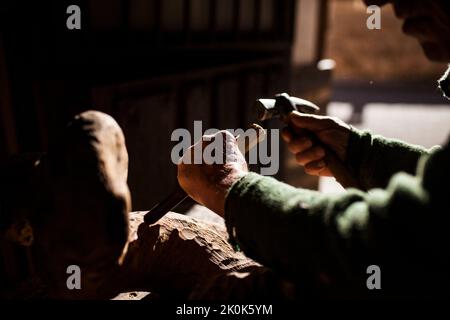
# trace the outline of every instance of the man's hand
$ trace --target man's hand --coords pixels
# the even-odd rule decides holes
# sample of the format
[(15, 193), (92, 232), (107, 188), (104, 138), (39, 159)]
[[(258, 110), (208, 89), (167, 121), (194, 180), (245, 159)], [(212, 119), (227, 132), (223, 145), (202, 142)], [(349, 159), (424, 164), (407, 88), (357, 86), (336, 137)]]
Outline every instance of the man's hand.
[(325, 145), (335, 152), (342, 162), (346, 160), (346, 153), (351, 130), (350, 126), (336, 118), (306, 114), (302, 114), (298, 112), (293, 112), (289, 117), (288, 126), (282, 131), (282, 137), (288, 145), (288, 149), (295, 155), (297, 163), (305, 168), (305, 172), (311, 175), (326, 176), (333, 176), (324, 160), (325, 151), (321, 146), (317, 145), (317, 141)]
[[(225, 198), (232, 184), (248, 173), (247, 164), (244, 157), (238, 148), (235, 137), (227, 131), (221, 131), (212, 136), (205, 136), (193, 146), (188, 149), (178, 165), (178, 181), (180, 185), (188, 195), (199, 203), (207, 207), (221, 216), (224, 215)], [(203, 153), (204, 148), (217, 138), (222, 138), (224, 146), (224, 160), (222, 164), (206, 164), (203, 158), (201, 164), (194, 164), (194, 154), (197, 147)]]

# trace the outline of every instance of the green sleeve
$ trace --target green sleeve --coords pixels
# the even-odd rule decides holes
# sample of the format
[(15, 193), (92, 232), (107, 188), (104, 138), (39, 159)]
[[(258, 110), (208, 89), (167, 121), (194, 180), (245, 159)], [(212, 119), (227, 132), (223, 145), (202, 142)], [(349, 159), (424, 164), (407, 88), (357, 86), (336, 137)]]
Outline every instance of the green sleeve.
[[(317, 192), (294, 188), (269, 177), (264, 177), (254, 173), (250, 173), (232, 185), (226, 200), (225, 218), (230, 236), (248, 256), (305, 285), (320, 286), (325, 282), (333, 283), (336, 287), (350, 288), (355, 287), (366, 291), (367, 267), (374, 264), (380, 266), (383, 270), (385, 288), (390, 286), (388, 279), (395, 279), (393, 287), (404, 289), (412, 278), (416, 279), (413, 272), (421, 272), (435, 261), (443, 242), (437, 238), (449, 232), (439, 233), (438, 227), (445, 225), (424, 216), (429, 212), (433, 212), (432, 197), (422, 184), (422, 177), (417, 177), (402, 173), (396, 174), (391, 180), (386, 190), (376, 189), (366, 193), (351, 189), (339, 195), (321, 194)], [(435, 166), (448, 166), (450, 162), (447, 148), (447, 156), (437, 165), (427, 164), (428, 169), (433, 168), (430, 172), (440, 172)], [(442, 178), (437, 173), (435, 177), (429, 178), (431, 185)], [(447, 197), (440, 187), (434, 187), (443, 194), (441, 198)]]
[(353, 128), (347, 152), (347, 164), (350, 169), (355, 175), (364, 189), (367, 190), (374, 188), (385, 188), (393, 175), (398, 172), (406, 172), (412, 174), (415, 172), (418, 161), (421, 156), (429, 154), (432, 150), (428, 150), (420, 146), (408, 144), (398, 140), (385, 138), (377, 135), (373, 135), (367, 131), (360, 131)]

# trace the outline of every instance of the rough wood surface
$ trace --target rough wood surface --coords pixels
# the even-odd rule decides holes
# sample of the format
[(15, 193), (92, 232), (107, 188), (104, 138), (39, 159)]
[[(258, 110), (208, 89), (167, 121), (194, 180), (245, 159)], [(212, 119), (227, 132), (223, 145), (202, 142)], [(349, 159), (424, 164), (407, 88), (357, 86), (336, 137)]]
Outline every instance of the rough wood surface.
[(132, 291), (130, 292), (125, 292), (121, 293), (112, 299), (110, 300), (128, 300), (126, 301), (133, 300), (146, 300), (151, 299), (152, 295), (150, 292), (140, 291)]
[(151, 291), (164, 298), (215, 299), (241, 298), (286, 297), (291, 294), (291, 286), (277, 277), (269, 270), (247, 257), (241, 252), (236, 252), (227, 241), (228, 237), (226, 230), (220, 225), (199, 220), (174, 213), (170, 213), (153, 225), (142, 224), (144, 212), (135, 212), (130, 215), (130, 242), (127, 256), (125, 260), (122, 272), (127, 278), (127, 286)]

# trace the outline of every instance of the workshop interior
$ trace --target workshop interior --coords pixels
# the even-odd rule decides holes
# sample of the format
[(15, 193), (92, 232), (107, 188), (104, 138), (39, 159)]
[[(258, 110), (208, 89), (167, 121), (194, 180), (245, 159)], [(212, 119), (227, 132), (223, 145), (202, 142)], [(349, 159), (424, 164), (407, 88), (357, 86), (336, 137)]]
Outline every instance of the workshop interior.
[[(172, 159), (174, 130), (181, 128), (191, 133), (191, 146), (198, 137), (196, 123), (201, 122), (202, 132), (212, 127), (219, 130), (247, 128), (255, 122), (268, 132), (283, 128), (286, 124), (272, 116), (260, 121), (257, 114), (257, 100), (269, 99), (270, 108), (277, 104), (306, 107), (290, 98), (300, 98), (311, 103), (313, 114), (337, 117), (355, 127), (430, 148), (446, 141), (450, 119), (450, 104), (439, 91), (437, 81), (446, 70), (448, 64), (428, 61), (416, 40), (402, 34), (402, 22), (397, 19), (391, 4), (381, 7), (381, 28), (369, 29), (367, 21), (373, 14), (361, 0), (48, 0), (31, 2), (1, 1), (0, 8), (0, 296), (1, 300), (68, 299), (164, 300), (244, 300), (259, 297), (291, 300), (296, 290), (289, 281), (228, 243), (228, 233), (223, 219), (188, 197), (177, 182), (177, 166)], [(346, 186), (332, 178), (307, 175), (278, 136), (270, 136), (280, 141), (278, 150), (279, 168), (273, 177), (292, 186), (327, 193), (342, 193)], [(101, 162), (97, 168), (89, 156), (94, 151)], [(265, 165), (251, 164), (250, 171)], [(78, 136), (82, 130), (90, 131), (87, 136)], [(231, 271), (246, 276), (228, 276)]]

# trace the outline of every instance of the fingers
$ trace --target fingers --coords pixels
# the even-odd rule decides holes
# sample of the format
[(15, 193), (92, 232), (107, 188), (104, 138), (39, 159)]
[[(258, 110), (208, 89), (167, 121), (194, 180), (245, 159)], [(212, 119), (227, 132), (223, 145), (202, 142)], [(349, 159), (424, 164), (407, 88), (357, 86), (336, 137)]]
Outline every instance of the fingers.
[(236, 159), (243, 157), (238, 147), (236, 137), (228, 131), (222, 130), (223, 131), (218, 131), (212, 134), (206, 134), (202, 136), (202, 138), (193, 145), (187, 148), (179, 162), (179, 164), (220, 164), (237, 161)]
[(330, 118), (325, 116), (321, 116), (301, 113), (295, 111), (290, 114), (288, 121), (288, 125), (297, 133), (304, 133), (305, 130), (313, 132), (319, 131), (324, 129), (328, 129), (334, 126), (335, 122)]
[(289, 127), (284, 127), (281, 132), (281, 136), (286, 143), (291, 143), (289, 142), (293, 139), (293, 135), (294, 136)]
[(325, 155), (325, 151), (322, 147), (318, 146), (315, 146), (305, 151), (298, 153), (295, 155), (296, 161), (299, 165), (305, 166), (311, 163), (323, 160), (323, 159)]
[(314, 146), (312, 141), (309, 137), (305, 136), (299, 137), (292, 133), (293, 132), (289, 128), (285, 128), (282, 132), (282, 137), (287, 143), (289, 151), (295, 155), (296, 161), (299, 165), (303, 166), (306, 173), (310, 175), (321, 176), (329, 176), (331, 175), (324, 160), (325, 156), (325, 151), (322, 147), (318, 146)]
[(320, 146), (314, 146), (312, 140), (307, 136), (297, 136), (293, 133), (291, 129), (285, 128), (282, 132), (282, 137), (287, 143), (289, 151), (295, 155), (296, 162), (300, 165), (304, 167), (305, 172), (310, 175), (325, 176), (329, 176), (330, 174), (325, 161), (325, 150)]
[(212, 134), (206, 134), (202, 136), (201, 140), (191, 147), (192, 148), (201, 145), (202, 150), (203, 149), (213, 143), (223, 146), (223, 149), (226, 151), (238, 144), (237, 143), (236, 137), (226, 130), (222, 130)]
[(334, 126), (335, 122), (331, 119), (327, 117), (307, 114), (302, 114), (294, 111), (289, 118), (289, 127), (283, 129), (281, 135), (283, 139), (287, 144), (289, 151), (295, 155), (296, 162), (300, 165), (303, 166), (306, 173), (312, 175), (329, 175), (325, 161), (325, 151), (323, 147), (314, 144), (311, 138), (311, 135)]
[(226, 143), (236, 143), (236, 138), (229, 131), (225, 130), (220, 130), (222, 131), (218, 131), (213, 134), (207, 134), (203, 135), (201, 140), (204, 146), (209, 145), (209, 144), (217, 139), (222, 139), (219, 141), (223, 141)]
[(236, 137), (228, 131), (226, 130), (222, 130), (218, 132), (217, 131), (216, 136), (220, 134), (221, 134), (225, 141), (230, 142), (236, 142)]
[(281, 135), (283, 139), (287, 144), (288, 148), (291, 153), (296, 154), (303, 152), (307, 150), (313, 146), (313, 143), (309, 136), (305, 134), (303, 135), (297, 135), (299, 134), (293, 132), (293, 130), (288, 127), (287, 127), (282, 130), (282, 131)]
[(300, 137), (292, 139), (290, 143), (288, 143), (288, 148), (291, 153), (296, 154), (304, 152), (312, 147), (313, 147), (313, 142), (307, 137)]
[(318, 175), (316, 176), (325, 175), (329, 175), (329, 174), (326, 169), (328, 169), (324, 160), (318, 160), (320, 161), (315, 161), (307, 164), (304, 168), (305, 172), (310, 175)]

